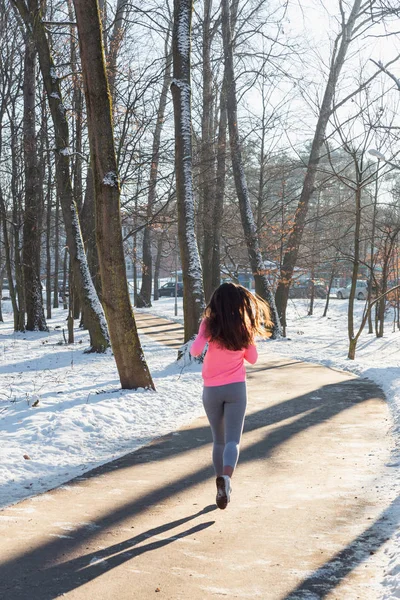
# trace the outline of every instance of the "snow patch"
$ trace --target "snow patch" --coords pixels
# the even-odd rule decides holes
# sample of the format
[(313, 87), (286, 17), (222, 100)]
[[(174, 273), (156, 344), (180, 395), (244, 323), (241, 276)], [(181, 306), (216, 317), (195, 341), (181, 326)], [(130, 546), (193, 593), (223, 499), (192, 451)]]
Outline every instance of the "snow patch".
[(118, 180), (117, 174), (113, 171), (109, 171), (104, 177), (103, 180), (103, 184), (106, 185), (110, 186), (115, 187), (117, 186)]
[[(89, 343), (87, 331), (75, 330), (76, 344), (67, 346), (63, 343), (62, 332), (67, 312), (62, 309), (54, 309), (50, 332), (14, 333), (10, 302), (3, 302), (5, 323), (0, 323), (0, 434), (0, 508), (38, 494), (33, 499), (34, 504), (55, 501), (51, 495), (41, 493), (64, 483), (95, 467), (127, 454), (191, 421), (202, 414), (200, 364), (189, 364), (182, 368), (176, 361), (176, 351), (167, 348), (145, 336), (140, 338), (158, 392), (121, 390), (115, 362), (111, 354), (85, 354), (83, 350)], [(35, 409), (28, 400), (35, 397), (41, 400)], [(79, 486), (70, 486), (66, 493), (79, 493)], [(32, 460), (24, 460), (23, 454), (28, 454)]]

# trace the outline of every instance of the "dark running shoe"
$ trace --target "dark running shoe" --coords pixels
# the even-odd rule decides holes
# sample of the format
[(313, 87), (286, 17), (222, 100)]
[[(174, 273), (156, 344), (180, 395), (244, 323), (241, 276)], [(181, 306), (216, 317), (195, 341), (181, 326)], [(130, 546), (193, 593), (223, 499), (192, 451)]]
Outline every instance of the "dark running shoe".
[(230, 477), (225, 475), (226, 476), (220, 476), (216, 478), (217, 493), (216, 498), (216, 503), (219, 509), (226, 509), (227, 505), (230, 500), (231, 487), (230, 482)]

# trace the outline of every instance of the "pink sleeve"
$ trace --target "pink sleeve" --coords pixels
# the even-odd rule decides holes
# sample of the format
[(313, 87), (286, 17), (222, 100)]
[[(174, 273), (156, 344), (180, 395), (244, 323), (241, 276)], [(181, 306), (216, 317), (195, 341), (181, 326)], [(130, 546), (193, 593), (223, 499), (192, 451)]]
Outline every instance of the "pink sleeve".
[(250, 345), (245, 351), (244, 358), (251, 364), (255, 364), (258, 358), (258, 354), (257, 349), (255, 345)]
[(206, 344), (208, 340), (206, 333), (206, 324), (204, 318), (200, 325), (199, 331), (193, 343), (190, 348), (190, 354), (195, 357), (200, 356), (203, 351)]

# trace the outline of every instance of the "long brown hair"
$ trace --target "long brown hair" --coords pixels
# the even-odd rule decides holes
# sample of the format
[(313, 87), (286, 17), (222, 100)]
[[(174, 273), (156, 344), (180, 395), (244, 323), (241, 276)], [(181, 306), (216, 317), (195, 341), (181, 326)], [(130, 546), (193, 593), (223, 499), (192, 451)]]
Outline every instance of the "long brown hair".
[(224, 347), (230, 350), (239, 350), (252, 344), (256, 335), (267, 337), (271, 335), (272, 324), (269, 306), (261, 299), (242, 286), (232, 283), (222, 283), (214, 292), (204, 312), (207, 331), (211, 341), (217, 342)]

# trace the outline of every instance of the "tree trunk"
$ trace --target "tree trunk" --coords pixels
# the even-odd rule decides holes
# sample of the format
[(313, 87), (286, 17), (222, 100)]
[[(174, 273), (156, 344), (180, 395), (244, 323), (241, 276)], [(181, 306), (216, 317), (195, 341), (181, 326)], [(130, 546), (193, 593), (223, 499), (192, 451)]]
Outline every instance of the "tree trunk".
[(23, 278), (23, 270), (21, 260), (21, 252), (20, 235), (22, 227), (21, 217), (22, 211), (20, 194), (18, 188), (18, 183), (20, 167), (19, 160), (18, 134), (16, 126), (16, 122), (15, 107), (13, 107), (13, 116), (10, 124), (11, 136), (11, 185), (12, 207), (12, 236), (11, 236), (14, 259), (15, 289), (18, 300), (17, 306), (18, 310), (16, 317), (16, 331), (25, 331), (25, 304)]
[(135, 232), (133, 236), (133, 245), (132, 260), (133, 270), (132, 268), (133, 276), (133, 306), (137, 307), (138, 292), (137, 277), (138, 279), (137, 256), (137, 233)]
[(111, 112), (111, 102), (105, 64), (100, 17), (97, 0), (74, 0), (78, 30), (88, 123), (88, 129), (95, 195), (96, 233), (99, 255), (104, 307), (109, 326), (111, 343), (123, 389), (155, 388), (142, 351), (130, 302), (123, 249), (120, 208), (120, 191), (115, 152)]
[(273, 337), (280, 336), (281, 329), (278, 315), (275, 304), (275, 300), (265, 274), (265, 268), (261, 252), (248, 191), (246, 179), (243, 166), (237, 119), (237, 111), (236, 88), (234, 71), (229, 8), (229, 0), (222, 0), (222, 24), (225, 66), (225, 74), (227, 89), (227, 112), (229, 132), (232, 166), (244, 234), (248, 252), (250, 264), (255, 281), (255, 292), (269, 304), (273, 323)]
[(360, 241), (361, 219), (361, 179), (362, 175), (357, 168), (357, 180), (358, 184), (355, 193), (355, 219), (354, 242), (354, 252), (352, 276), (351, 288), (349, 297), (348, 310), (348, 326), (349, 348), (349, 358), (352, 358), (351, 355), (353, 351), (353, 345), (355, 353), (355, 344), (353, 344), (355, 336), (354, 333), (354, 305), (360, 257)]
[(3, 242), (4, 246), (6, 266), (6, 270), (11, 301), (13, 310), (14, 326), (14, 330), (18, 332), (19, 316), (19, 310), (16, 292), (13, 278), (12, 269), (10, 237), (7, 226), (7, 211), (2, 193), (1, 186), (0, 188), (0, 207), (2, 219)]
[(318, 194), (315, 219), (313, 231), (311, 251), (311, 288), (310, 301), (308, 313), (308, 316), (312, 316), (314, 311), (315, 291), (315, 286), (314, 282), (315, 276), (315, 266), (317, 247), (317, 239), (319, 220), (320, 207), (321, 191)]
[(226, 95), (226, 84), (224, 79), (221, 90), (220, 99), (220, 112), (218, 130), (218, 141), (216, 165), (216, 177), (215, 198), (212, 228), (213, 226), (213, 243), (212, 266), (212, 274), (211, 285), (213, 291), (220, 285), (221, 279), (221, 254), (220, 249), (222, 224), (224, 208), (226, 173), (227, 134), (227, 118)]
[(315, 290), (314, 278), (315, 276), (314, 268), (312, 268), (311, 273), (311, 281), (310, 300), (308, 312), (308, 316), (313, 316), (314, 312)]
[[(75, 283), (74, 286), (73, 295), (74, 299), (73, 308), (74, 319), (79, 319), (81, 314), (81, 306), (78, 289), (79, 289)], [(85, 327), (86, 329), (86, 324)]]
[(2, 310), (2, 303), (3, 285), (3, 280), (5, 272), (5, 267), (1, 267), (0, 270), (0, 322), (4, 322)]
[(74, 304), (75, 288), (73, 276), (73, 272), (71, 266), (71, 261), (69, 261), (69, 286), (68, 309), (67, 323), (68, 333), (68, 344), (74, 344)]
[(355, 359), (356, 347), (358, 339), (350, 339), (349, 343), (348, 358), (348, 359), (353, 360)]
[(322, 317), (326, 317), (328, 310), (330, 298), (330, 295), (336, 271), (336, 268), (338, 256), (336, 256), (333, 263), (330, 276), (328, 287), (327, 296), (324, 311)]
[[(51, 248), (51, 231), (52, 209), (51, 177), (51, 166), (48, 161), (47, 199), (46, 206), (46, 315), (47, 319), (52, 319), (52, 305), (51, 298), (52, 284), (51, 269), (52, 265)], [(57, 298), (57, 306), (58, 304), (58, 297)], [(58, 294), (58, 288), (56, 292)]]
[(293, 223), (284, 254), (280, 278), (276, 293), (276, 300), (277, 308), (284, 330), (286, 326), (286, 312), (289, 294), (289, 289), (292, 281), (293, 273), (297, 260), (310, 199), (314, 190), (315, 179), (321, 154), (321, 149), (324, 143), (326, 129), (331, 112), (333, 100), (339, 76), (342, 69), (351, 40), (354, 26), (360, 11), (361, 0), (354, 0), (353, 6), (347, 22), (343, 22), (341, 34), (337, 37), (331, 61), (329, 75), (317, 122), (309, 159), (302, 190), (294, 218)]
[(266, 128), (265, 124), (266, 116), (266, 103), (264, 99), (264, 84), (262, 90), (262, 98), (263, 102), (262, 106), (261, 127), (261, 131), (260, 136), (261, 136), (260, 159), (260, 168), (258, 182), (257, 214), (257, 227), (258, 235), (260, 235), (263, 219), (264, 196), (265, 178), (265, 148)]
[(117, 0), (117, 4), (116, 9), (113, 27), (107, 59), (107, 73), (112, 102), (112, 106), (114, 107), (116, 99), (116, 88), (115, 84), (117, 72), (117, 62), (119, 50), (122, 42), (124, 31), (124, 21), (125, 13), (129, 5), (129, 0)]
[[(53, 291), (53, 308), (59, 308), (59, 267), (60, 257), (59, 253), (60, 251), (59, 247), (60, 225), (60, 204), (58, 194), (56, 190), (56, 197), (54, 233), (54, 268)], [(50, 168), (50, 161), (49, 163), (49, 170)]]
[(169, 47), (169, 35), (165, 43), (166, 60), (166, 65), (157, 114), (156, 124), (153, 138), (152, 157), (147, 205), (147, 224), (143, 232), (142, 273), (142, 277), (141, 288), (136, 301), (136, 306), (140, 308), (151, 306), (152, 270), (151, 229), (150, 221), (152, 217), (154, 204), (156, 199), (156, 188), (158, 173), (161, 134), (164, 122), (166, 104), (171, 75), (172, 56)]
[[(93, 180), (92, 172), (89, 165), (86, 178), (85, 197), (83, 207), (80, 213), (80, 218), (82, 225), (82, 233), (87, 256), (87, 260), (93, 283), (100, 300), (102, 296), (100, 270), (96, 240), (95, 223), (95, 208)], [(115, 84), (117, 72), (117, 62), (118, 54), (123, 37), (124, 21), (125, 14), (128, 7), (128, 0), (118, 0), (117, 3), (112, 33), (108, 52), (107, 50), (107, 36), (104, 32), (103, 26), (103, 42), (107, 59), (107, 73), (112, 100), (112, 110), (114, 111), (116, 96), (116, 88)], [(104, 0), (99, 0), (99, 7), (101, 12), (105, 10)], [(105, 22), (105, 11), (103, 17), (103, 22)], [(83, 311), (83, 321), (85, 321), (85, 315)]]
[[(400, 280), (400, 256), (398, 242), (397, 242), (396, 246), (395, 265), (396, 281), (399, 282)], [(400, 294), (398, 290), (396, 290), (396, 296), (397, 318), (397, 329), (400, 330)]]
[(26, 39), (24, 66), (24, 82), (23, 86), (24, 104), (23, 134), (24, 142), (25, 202), (23, 233), (23, 275), (27, 320), (26, 329), (30, 331), (48, 331), (44, 313), (41, 282), (40, 277), (40, 244), (41, 224), (39, 220), (40, 209), (39, 178), (35, 124), (36, 78), (36, 50), (33, 42), (28, 35)]
[[(374, 277), (374, 263), (375, 241), (376, 227), (377, 207), (379, 183), (379, 179), (378, 175), (380, 162), (378, 159), (375, 180), (374, 202), (373, 206), (372, 229), (371, 234), (370, 257), (370, 275), (369, 280), (367, 301), (370, 303), (372, 295), (372, 284)], [(371, 334), (373, 333), (372, 313), (370, 310), (368, 320), (368, 333)]]
[(85, 197), (83, 206), (80, 217), (82, 225), (82, 233), (86, 251), (88, 264), (93, 283), (98, 295), (101, 301), (102, 295), (99, 259), (96, 241), (95, 214), (95, 204), (94, 193), (93, 176), (91, 167), (89, 166), (86, 179)]
[(143, 229), (142, 254), (142, 270), (141, 287), (136, 299), (135, 306), (141, 308), (151, 307), (152, 272), (152, 263), (151, 230), (150, 224)]
[[(63, 308), (65, 311), (68, 307), (67, 296), (67, 281), (69, 283), (67, 275), (68, 271), (69, 255), (67, 247), (66, 247), (64, 251), (63, 264), (63, 277), (62, 292)], [(69, 287), (71, 286), (69, 285), (68, 286)]]
[[(398, 234), (398, 230), (393, 234), (388, 234), (385, 244), (381, 281), (381, 288), (380, 293), (383, 294), (387, 293), (390, 268), (390, 263), (392, 256), (396, 238)], [(378, 304), (379, 326), (377, 332), (377, 337), (383, 337), (384, 331), (384, 327), (386, 303), (386, 296), (383, 296), (380, 300)]]
[[(82, 209), (83, 196), (82, 183), (82, 128), (83, 106), (83, 101), (80, 78), (75, 75), (72, 80), (73, 91), (72, 94), (72, 112), (74, 124), (72, 128), (73, 134), (73, 157), (71, 161), (71, 168), (72, 182), (75, 200), (79, 215)], [(70, 26), (70, 57), (71, 71), (75, 74), (79, 69), (77, 55), (77, 42), (75, 34), (75, 26)], [(69, 21), (74, 23), (74, 13), (72, 0), (67, 0)]]
[(164, 240), (165, 238), (166, 232), (164, 229), (159, 236), (157, 242), (157, 249), (154, 270), (154, 285), (153, 283), (154, 290), (154, 294), (153, 298), (155, 302), (159, 300), (159, 291), (158, 293), (159, 285), (159, 275), (160, 271)]
[(76, 204), (74, 200), (70, 174), (70, 164), (69, 131), (65, 108), (62, 101), (61, 87), (52, 58), (40, 7), (37, 0), (29, 0), (29, 10), (26, 6), (24, 0), (12, 0), (25, 23), (27, 30), (31, 31), (36, 47), (51, 114), (55, 131), (55, 146), (56, 182), (62, 210), (67, 237), (67, 242), (72, 263), (74, 278), (78, 285), (89, 331), (91, 351), (104, 352), (109, 345), (107, 326), (102, 308), (91, 280), (83, 244)]
[[(5, 256), (5, 268), (6, 270), (11, 301), (13, 310), (14, 331), (19, 331), (19, 310), (17, 294), (15, 289), (12, 268), (12, 235), (10, 235), (7, 225), (8, 215), (8, 208), (5, 203), (0, 180), (0, 208), (3, 236), (3, 244)], [(0, 106), (0, 124), (2, 123), (5, 110), (5, 106), (3, 102)], [(2, 154), (3, 144), (2, 146), (3, 140), (2, 136), (3, 132), (1, 125), (0, 127), (0, 155)], [(14, 185), (14, 177), (12, 177), (12, 193), (15, 194)], [(12, 146), (12, 156), (14, 159), (14, 146)], [(12, 164), (13, 173), (14, 175), (14, 161)], [(11, 137), (12, 144), (14, 144), (14, 138)]]
[(189, 341), (198, 331), (199, 324), (204, 308), (204, 298), (201, 267), (195, 231), (195, 219), (192, 174), (192, 135), (191, 112), (191, 76), (190, 53), (192, 6), (191, 0), (174, 0), (173, 57), (173, 78), (171, 87), (174, 109), (175, 137), (175, 164), (177, 207), (178, 213), (178, 232), (183, 278), (184, 295), (183, 300), (184, 324), (184, 342)]
[[(73, 112), (75, 116), (74, 123), (73, 153), (72, 170), (72, 178), (74, 194), (74, 198), (77, 208), (79, 214), (81, 214), (83, 203), (82, 174), (82, 126), (83, 104), (83, 96), (79, 79), (74, 76), (73, 85), (73, 93), (72, 98)], [(74, 321), (79, 319), (81, 315), (81, 306), (78, 282), (74, 281), (72, 286), (73, 275), (70, 270), (70, 286), (69, 309), (72, 313), (72, 331)], [(73, 71), (78, 71), (76, 41), (71, 26), (71, 67)], [(68, 0), (68, 6), (71, 23), (74, 20), (74, 14), (72, 0)], [(82, 313), (82, 319), (81, 326), (87, 329), (85, 320)]]
[(4, 263), (3, 262), (3, 254), (2, 250), (3, 246), (3, 242), (1, 234), (1, 227), (2, 217), (1, 208), (0, 210), (0, 322), (3, 322), (2, 305), (3, 283), (4, 276), (6, 272), (6, 267)]
[(212, 263), (214, 242), (213, 221), (215, 206), (215, 161), (213, 139), (213, 99), (211, 57), (211, 43), (212, 39), (211, 24), (212, 0), (204, 0), (203, 38), (202, 50), (203, 54), (202, 66), (203, 80), (201, 149), (200, 158), (200, 190), (202, 211), (203, 231), (202, 258), (204, 289), (206, 303), (210, 300), (213, 290), (213, 282)]
[[(51, 296), (52, 292), (52, 227), (53, 206), (52, 201), (52, 175), (48, 128), (48, 124), (46, 110), (46, 100), (44, 96), (42, 103), (42, 147), (41, 151), (43, 164), (42, 175), (43, 194), (45, 198), (44, 205), (46, 219), (45, 220), (45, 229), (46, 233), (45, 237), (46, 265), (46, 319), (52, 319), (52, 300)], [(44, 194), (44, 188), (46, 188), (46, 192)]]
[[(73, 87), (72, 102), (74, 118), (73, 158), (72, 163), (72, 177), (74, 197), (80, 218), (82, 224), (82, 219), (81, 219), (83, 203), (82, 172), (82, 128), (83, 106), (83, 94), (82, 92), (80, 78), (74, 76), (73, 83)], [(77, 41), (71, 26), (70, 46), (71, 66), (72, 71), (78, 71), (77, 50)], [(77, 286), (78, 282), (76, 282), (69, 298), (73, 297), (73, 315), (74, 319), (79, 319), (81, 312), (81, 304)], [(70, 22), (74, 22), (74, 10), (72, 0), (68, 0), (68, 11)], [(82, 317), (81, 326), (86, 327), (86, 316), (82, 310)], [(94, 215), (87, 220), (92, 224), (94, 231)], [(85, 245), (84, 226), (81, 224), (82, 236)], [(89, 269), (91, 265), (88, 259), (90, 252), (86, 252)], [(87, 176), (91, 176), (89, 168)], [(94, 212), (94, 204), (92, 201), (92, 209)], [(96, 235), (93, 230), (93, 237)], [(93, 282), (93, 276), (91, 272), (92, 278)]]

